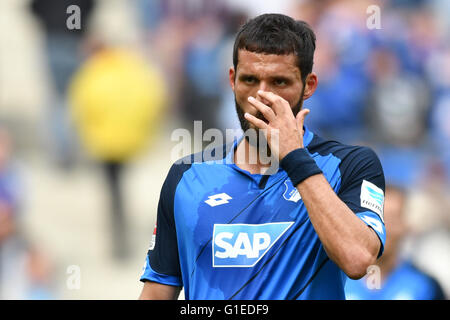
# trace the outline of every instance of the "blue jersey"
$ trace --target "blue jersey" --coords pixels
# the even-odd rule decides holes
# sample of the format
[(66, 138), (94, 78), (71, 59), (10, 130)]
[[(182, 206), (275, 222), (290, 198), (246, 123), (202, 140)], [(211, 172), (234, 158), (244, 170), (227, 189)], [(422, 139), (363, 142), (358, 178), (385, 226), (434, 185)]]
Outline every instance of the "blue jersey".
[[(158, 208), (155, 241), (149, 250), (141, 281), (152, 281), (164, 284), (184, 287), (186, 299), (241, 299), (245, 300), (268, 299), (345, 299), (344, 289), (345, 275), (328, 256), (309, 218), (308, 213), (299, 193), (292, 184), (285, 171), (280, 168), (272, 175), (251, 174), (232, 163), (236, 143), (224, 146), (224, 151), (214, 160), (205, 159), (205, 153), (192, 155), (186, 163), (177, 163), (172, 166), (162, 187)], [(380, 256), (386, 239), (383, 217), (384, 192), (385, 184), (381, 164), (373, 151), (366, 147), (347, 146), (337, 142), (324, 140), (305, 128), (304, 145), (321, 170), (333, 189), (343, 202), (378, 235), (381, 243)]]
[(441, 300), (445, 298), (442, 288), (436, 280), (426, 273), (416, 268), (411, 262), (403, 261), (395, 268), (383, 282), (378, 290), (377, 288), (369, 289), (366, 283), (367, 281), (366, 277), (359, 280), (353, 280), (349, 279), (346, 284), (345, 289), (347, 299), (354, 300)]

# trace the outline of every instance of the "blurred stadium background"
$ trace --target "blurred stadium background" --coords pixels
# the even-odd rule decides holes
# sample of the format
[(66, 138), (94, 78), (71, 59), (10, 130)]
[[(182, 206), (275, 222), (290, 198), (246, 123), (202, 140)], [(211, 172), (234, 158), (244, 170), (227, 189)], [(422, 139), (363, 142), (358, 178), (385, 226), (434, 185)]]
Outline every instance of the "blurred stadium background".
[[(138, 0), (56, 1), (1, 0), (0, 5), (0, 299), (137, 299), (142, 286), (139, 278), (153, 230), (160, 188), (171, 164), (171, 151), (177, 142), (171, 141), (171, 132), (178, 127), (192, 130), (192, 120), (202, 120), (203, 128), (237, 128), (232, 92), (227, 83), (234, 35), (239, 25), (249, 17), (268, 12), (284, 13), (309, 22), (318, 36), (314, 70), (319, 76), (319, 89), (304, 105), (312, 110), (305, 123), (316, 133), (345, 142), (372, 146), (380, 156), (388, 183), (405, 188), (408, 192), (407, 214), (409, 234), (404, 243), (402, 253), (436, 278), (450, 297), (450, 2), (446, 0), (320, 0), (252, 1), (224, 0)], [(72, 15), (65, 10), (71, 3), (81, 7), (81, 30), (67, 30), (66, 20)], [(381, 29), (367, 28), (370, 4), (380, 7)]]

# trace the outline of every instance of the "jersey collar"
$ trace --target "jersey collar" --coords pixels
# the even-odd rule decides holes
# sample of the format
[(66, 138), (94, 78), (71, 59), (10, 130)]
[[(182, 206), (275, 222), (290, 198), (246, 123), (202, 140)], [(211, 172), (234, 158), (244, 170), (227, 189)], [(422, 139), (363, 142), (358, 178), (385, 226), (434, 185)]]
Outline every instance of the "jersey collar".
[[(225, 159), (227, 164), (232, 164), (238, 168), (240, 171), (241, 169), (235, 165), (234, 161), (234, 157), (235, 151), (237, 147), (244, 137), (244, 135), (243, 135), (236, 139), (235, 139), (231, 148), (229, 148), (229, 152), (227, 154)], [(314, 133), (309, 130), (306, 126), (304, 126), (303, 143), (305, 148), (309, 145), (313, 138), (314, 134)]]

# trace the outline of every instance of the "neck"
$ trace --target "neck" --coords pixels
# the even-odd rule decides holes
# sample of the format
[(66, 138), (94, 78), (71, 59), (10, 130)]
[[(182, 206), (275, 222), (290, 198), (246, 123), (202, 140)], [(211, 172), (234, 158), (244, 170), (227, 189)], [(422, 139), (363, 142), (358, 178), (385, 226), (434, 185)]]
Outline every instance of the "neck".
[(248, 171), (252, 174), (264, 174), (272, 165), (273, 161), (272, 157), (265, 155), (261, 155), (260, 151), (257, 147), (252, 145), (244, 138), (239, 144), (236, 149), (234, 156), (234, 163), (240, 168), (244, 170)]

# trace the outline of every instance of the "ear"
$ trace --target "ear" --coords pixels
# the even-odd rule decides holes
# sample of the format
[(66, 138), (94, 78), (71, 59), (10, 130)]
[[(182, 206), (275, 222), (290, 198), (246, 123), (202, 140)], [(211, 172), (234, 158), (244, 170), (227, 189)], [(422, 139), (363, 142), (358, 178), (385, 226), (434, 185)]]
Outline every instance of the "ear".
[(303, 98), (305, 100), (312, 96), (316, 89), (318, 84), (318, 79), (317, 75), (313, 72), (307, 76), (307, 77), (305, 81), (305, 86)]
[(229, 81), (231, 88), (233, 91), (234, 93), (235, 85), (235, 78), (236, 74), (234, 68), (235, 67), (230, 67), (229, 72)]

